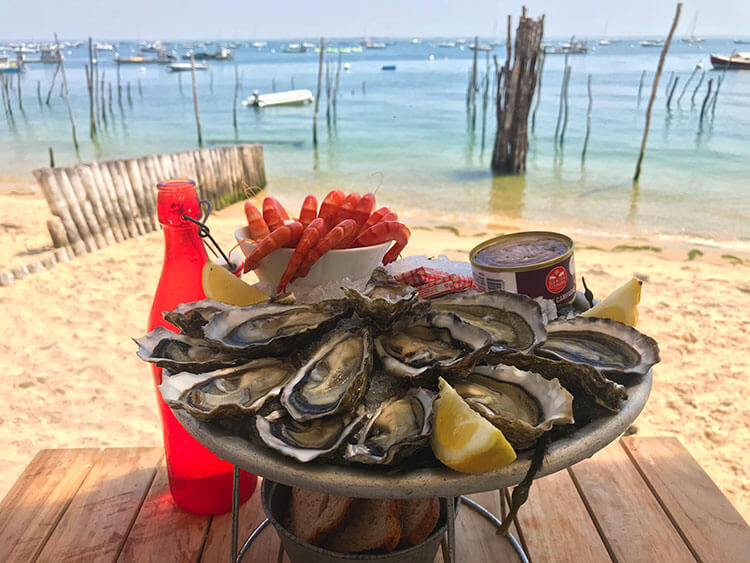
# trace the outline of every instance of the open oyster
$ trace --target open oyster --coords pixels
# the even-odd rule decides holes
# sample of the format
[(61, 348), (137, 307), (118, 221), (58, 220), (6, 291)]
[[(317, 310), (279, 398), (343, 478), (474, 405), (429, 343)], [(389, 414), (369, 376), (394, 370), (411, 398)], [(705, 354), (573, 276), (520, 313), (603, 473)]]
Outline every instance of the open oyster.
[(484, 292), (468, 291), (458, 294), (450, 294), (435, 299), (430, 303), (433, 310), (454, 313), (467, 322), (481, 328), (490, 333), (492, 340), (492, 353), (511, 351), (528, 353), (545, 341), (546, 335), (545, 321), (539, 304), (528, 296), (501, 291)]
[(184, 372), (164, 377), (159, 389), (165, 401), (173, 408), (181, 408), (199, 420), (210, 420), (219, 416), (240, 416), (246, 413), (256, 412), (267, 400), (278, 395), (284, 385), (296, 371), (295, 367), (291, 364), (275, 358), (265, 358), (254, 360), (236, 367), (200, 374)]
[(406, 395), (386, 401), (376, 410), (361, 431), (356, 444), (347, 444), (343, 458), (349, 461), (370, 464), (392, 464), (428, 445), (432, 430), (432, 405), (436, 394), (423, 388), (411, 388)]
[(134, 340), (140, 346), (136, 354), (142, 359), (174, 373), (184, 371), (197, 372), (199, 373), (236, 365), (245, 361), (234, 354), (225, 350), (218, 349), (214, 343), (180, 334), (175, 333), (163, 327), (158, 327), (142, 337)]
[(281, 403), (295, 420), (302, 421), (328, 416), (337, 412), (348, 409), (361, 400), (365, 392), (373, 361), (373, 343), (369, 328), (361, 328), (353, 331), (334, 333), (316, 350), (308, 362), (299, 369), (296, 375), (285, 387), (281, 397)]
[(450, 383), (472, 408), (501, 430), (506, 438), (515, 449), (524, 449), (532, 446), (537, 439), (554, 425), (570, 424), (574, 423), (573, 412), (573, 396), (562, 387), (557, 379), (548, 380), (538, 374), (508, 366), (501, 365), (496, 367), (484, 366), (475, 367), (472, 373), (465, 378), (450, 378)]
[(231, 310), (235, 307), (212, 299), (207, 299), (180, 304), (173, 311), (163, 312), (163, 318), (181, 330), (181, 332), (189, 336), (196, 337), (203, 337), (203, 328), (215, 313)]
[(290, 345), (299, 343), (327, 331), (350, 312), (348, 300), (326, 300), (315, 304), (305, 304), (285, 305), (269, 303), (263, 303), (246, 307), (236, 307), (230, 310), (214, 314), (203, 330), (205, 337), (227, 349), (240, 350), (247, 357), (254, 357), (272, 355), (289, 350)]
[(382, 267), (376, 267), (362, 292), (353, 288), (342, 288), (346, 296), (352, 304), (355, 310), (361, 317), (369, 319), (377, 326), (382, 329), (386, 329), (398, 318), (413, 307), (418, 300), (418, 291), (413, 287), (396, 280)]
[(297, 422), (283, 410), (276, 410), (266, 416), (256, 415), (256, 429), (261, 440), (269, 447), (285, 455), (303, 462), (308, 462), (316, 458), (335, 451), (354, 430), (364, 417), (363, 413), (352, 414), (346, 413), (304, 422)]
[(486, 353), (490, 345), (490, 335), (482, 329), (465, 322), (454, 314), (431, 312), (424, 317), (402, 324), (397, 331), (381, 335), (375, 341), (375, 346), (384, 370), (391, 375), (409, 378), (435, 376), (439, 374), (463, 374), (468, 373), (480, 357)]
[(626, 380), (632, 377), (645, 375), (651, 367), (660, 361), (658, 345), (653, 339), (624, 324), (609, 319), (576, 317), (568, 321), (556, 321), (549, 324), (547, 341), (537, 351), (538, 355), (592, 366), (608, 377), (617, 381)]

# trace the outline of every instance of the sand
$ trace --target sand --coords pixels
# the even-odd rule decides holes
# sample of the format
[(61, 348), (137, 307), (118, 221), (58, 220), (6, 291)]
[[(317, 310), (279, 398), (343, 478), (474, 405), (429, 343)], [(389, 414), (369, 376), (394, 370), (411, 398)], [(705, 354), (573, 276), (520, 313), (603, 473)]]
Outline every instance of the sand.
[[(0, 469), (0, 498), (40, 448), (160, 444), (160, 426), (149, 367), (137, 359), (131, 338), (143, 335), (162, 259), (162, 234), (154, 233), (79, 258), (0, 289), (1, 330), (0, 361), (4, 367), (0, 393), (11, 405), (0, 413), (0, 439), (4, 453)], [(689, 247), (675, 245), (655, 250), (635, 250), (623, 247), (655, 246), (641, 240), (577, 239), (577, 272), (601, 298), (634, 275), (644, 281), (639, 329), (658, 340), (663, 361), (655, 369), (653, 392), (645, 410), (636, 423), (639, 435), (677, 436), (745, 517), (750, 520), (750, 486), (746, 469), (750, 464), (750, 418), (747, 377), (750, 371), (750, 256), (733, 253), (743, 263), (724, 257), (722, 248), (701, 248), (703, 254), (688, 261)], [(43, 199), (25, 189), (0, 189), (0, 225), (3, 241), (0, 264), (18, 263), (49, 244), (44, 225), (47, 213)], [(407, 249), (409, 254), (446, 255), (454, 260), (466, 260), (469, 248), (500, 229), (495, 225), (455, 224), (456, 232), (425, 221), (411, 221), (413, 236)], [(210, 222), (213, 232), (228, 247), (233, 230), (243, 222), (241, 206), (235, 205), (215, 215)], [(521, 225), (504, 225), (504, 231)]]

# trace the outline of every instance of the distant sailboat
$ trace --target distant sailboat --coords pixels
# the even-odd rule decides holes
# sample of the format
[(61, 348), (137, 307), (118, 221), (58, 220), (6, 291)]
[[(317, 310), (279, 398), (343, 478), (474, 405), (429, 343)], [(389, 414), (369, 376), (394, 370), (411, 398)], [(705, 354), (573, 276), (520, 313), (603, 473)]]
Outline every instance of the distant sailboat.
[(598, 45), (605, 46), (607, 46), (612, 45), (613, 41), (612, 39), (608, 38), (607, 30), (608, 26), (608, 20), (607, 22), (606, 20), (605, 25), (604, 35), (602, 39), (598, 41)]
[(705, 39), (695, 36), (696, 23), (697, 24), (698, 11), (696, 11), (693, 21), (690, 36), (682, 38), (682, 41), (686, 43), (693, 44), (702, 43)]

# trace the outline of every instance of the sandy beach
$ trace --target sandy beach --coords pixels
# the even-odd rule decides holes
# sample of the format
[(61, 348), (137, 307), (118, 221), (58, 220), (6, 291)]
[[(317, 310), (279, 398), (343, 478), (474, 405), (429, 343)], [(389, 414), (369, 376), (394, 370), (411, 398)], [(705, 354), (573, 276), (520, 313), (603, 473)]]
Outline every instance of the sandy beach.
[[(59, 265), (0, 290), (1, 327), (0, 361), (4, 367), (0, 392), (11, 404), (0, 416), (0, 439), (4, 453), (0, 471), (0, 498), (40, 448), (161, 444), (160, 428), (150, 369), (136, 357), (132, 338), (143, 334), (162, 260), (162, 234), (156, 232)], [(747, 399), (750, 364), (750, 256), (716, 247), (699, 247), (702, 254), (690, 253), (696, 246), (656, 244), (645, 240), (576, 239), (577, 275), (583, 275), (597, 296), (601, 298), (634, 275), (644, 281), (638, 328), (660, 342), (662, 362), (655, 369), (653, 393), (636, 426), (640, 435), (677, 436), (746, 518), (750, 520), (750, 483), (746, 469), (750, 463), (750, 403)], [(48, 216), (47, 205), (31, 184), (3, 182), (0, 191), (0, 230), (4, 243), (0, 248), (1, 268), (21, 264), (50, 245), (44, 222)], [(413, 234), (407, 254), (445, 255), (456, 260), (466, 260), (470, 247), (494, 234), (531, 225), (439, 224), (407, 219)], [(213, 215), (209, 223), (218, 240), (229, 248), (234, 230), (244, 222), (240, 203)]]

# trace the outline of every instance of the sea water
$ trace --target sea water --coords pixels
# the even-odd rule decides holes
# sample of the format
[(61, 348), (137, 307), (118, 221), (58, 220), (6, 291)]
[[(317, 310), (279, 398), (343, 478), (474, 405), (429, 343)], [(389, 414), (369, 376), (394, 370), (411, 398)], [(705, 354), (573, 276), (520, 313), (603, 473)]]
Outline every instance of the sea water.
[[(642, 48), (637, 38), (591, 49), (588, 54), (568, 57), (572, 67), (567, 124), (562, 147), (554, 145), (565, 56), (548, 54), (544, 65), (540, 103), (531, 135), (525, 176), (492, 176), (490, 164), (495, 132), (493, 60), (479, 52), (476, 126), (471, 127), (467, 115), (466, 93), (473, 53), (467, 48), (437, 48), (440, 39), (427, 39), (417, 45), (401, 39), (384, 49), (341, 53), (341, 62), (352, 67), (341, 71), (335, 111), (328, 120), (325, 79), (319, 106), (317, 151), (312, 146), (313, 107), (238, 108), (238, 130), (233, 129), (235, 62), (208, 61), (210, 70), (197, 72), (198, 99), (204, 142), (209, 146), (230, 142), (263, 142), (269, 188), (294, 197), (310, 192), (322, 195), (332, 187), (362, 192), (378, 189), (378, 201), (402, 212), (406, 219), (426, 218), (451, 224), (469, 220), (476, 224), (528, 223), (570, 232), (692, 239), (738, 247), (749, 246), (750, 120), (750, 72), (710, 70), (709, 53), (729, 54), (737, 47), (728, 39), (710, 39), (699, 45), (673, 42), (659, 83), (640, 183), (632, 184), (651, 87), (661, 48)], [(14, 84), (12, 97), (13, 119), (0, 116), (0, 175), (24, 175), (48, 163), (48, 146), (53, 148), (57, 165), (191, 149), (197, 146), (190, 73), (172, 73), (163, 65), (120, 65), (121, 105), (116, 91), (117, 67), (110, 52), (99, 52), (99, 79), (112, 84), (112, 112), (105, 87), (106, 124), (101, 122), (96, 144), (89, 137), (89, 104), (84, 67), (89, 57), (85, 46), (65, 50), (65, 68), (80, 147), (78, 156), (73, 149), (67, 108), (59, 93), (59, 75), (48, 106), (44, 104), (56, 65), (29, 65), (22, 77), (24, 113), (18, 110)], [(269, 41), (266, 48), (239, 47), (235, 59), (241, 82), (240, 101), (257, 89), (261, 93), (306, 87), (315, 93), (319, 55), (311, 49), (302, 54), (282, 54), (283, 41)], [(702, 124), (698, 119), (709, 79), (724, 78), (714, 112), (709, 105)], [(592, 75), (591, 131), (585, 163), (581, 159), (588, 103), (586, 81)], [(703, 71), (698, 71), (678, 105), (677, 100), (696, 63), (701, 62), (706, 75), (693, 103), (690, 98)], [(679, 79), (669, 111), (666, 106), (666, 85), (673, 71)], [(123, 57), (139, 51), (135, 42), (121, 42), (117, 48)], [(340, 54), (326, 53), (334, 83)], [(357, 40), (338, 39), (329, 43), (335, 47), (353, 47)], [(485, 111), (483, 82), (489, 63), (490, 77)], [(505, 46), (494, 49), (501, 65), (505, 59)], [(642, 70), (646, 75), (639, 102), (638, 89)], [(36, 100), (37, 81), (41, 86), (42, 105)], [(383, 65), (396, 65), (396, 71), (381, 71)], [(186, 46), (174, 45), (179, 56)]]

